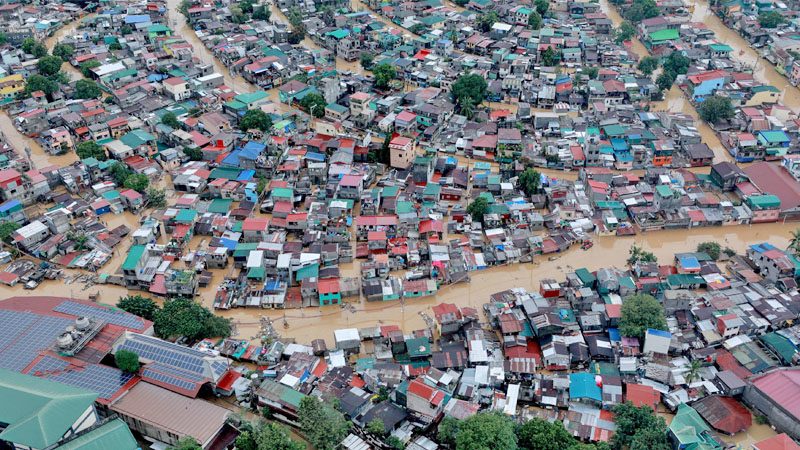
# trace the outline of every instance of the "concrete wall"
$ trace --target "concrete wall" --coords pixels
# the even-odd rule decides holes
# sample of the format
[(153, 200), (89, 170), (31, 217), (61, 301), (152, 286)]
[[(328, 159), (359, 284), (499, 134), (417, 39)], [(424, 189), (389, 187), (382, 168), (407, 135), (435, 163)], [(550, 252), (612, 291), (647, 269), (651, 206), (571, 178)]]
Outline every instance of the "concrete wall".
[(769, 423), (773, 426), (780, 432), (786, 433), (795, 439), (800, 439), (800, 420), (792, 416), (781, 407), (776, 404), (759, 390), (752, 385), (748, 385), (745, 389), (743, 398), (746, 403), (768, 418)]

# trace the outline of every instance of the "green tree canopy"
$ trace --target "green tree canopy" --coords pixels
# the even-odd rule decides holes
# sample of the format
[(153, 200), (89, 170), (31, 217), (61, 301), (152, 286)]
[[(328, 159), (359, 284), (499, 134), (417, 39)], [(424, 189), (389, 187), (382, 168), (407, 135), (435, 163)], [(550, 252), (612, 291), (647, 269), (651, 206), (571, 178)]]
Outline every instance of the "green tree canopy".
[(114, 355), (117, 368), (127, 373), (136, 373), (139, 369), (140, 365), (139, 360), (139, 356), (134, 352), (127, 350), (118, 350)]
[(143, 174), (134, 173), (130, 175), (125, 179), (124, 186), (125, 188), (132, 189), (143, 194), (147, 188), (149, 184), (149, 180), (147, 176)]
[(481, 412), (470, 417), (460, 423), (456, 439), (456, 450), (517, 450), (517, 440), (514, 423), (508, 416), (495, 412)]
[(304, 450), (306, 447), (299, 442), (292, 440), (286, 427), (274, 422), (268, 422), (254, 425), (249, 425), (237, 438), (235, 442), (235, 446), (237, 450)]
[(252, 20), (259, 20), (268, 21), (271, 16), (271, 12), (268, 6), (264, 5), (254, 8), (252, 15)]
[(587, 76), (592, 80), (596, 79), (599, 73), (599, 68), (597, 67), (583, 67), (581, 70), (583, 74)]
[(76, 145), (76, 153), (80, 159), (93, 158), (100, 160), (107, 160), (105, 149), (94, 141), (85, 141)]
[(300, 102), (300, 106), (306, 111), (314, 117), (319, 118), (323, 117), (325, 114), (325, 108), (327, 104), (324, 97), (320, 94), (314, 93), (310, 93), (303, 98)]
[(26, 84), (24, 92), (28, 96), (37, 91), (41, 91), (45, 93), (45, 95), (50, 96), (59, 89), (58, 83), (52, 79), (41, 75), (36, 74), (31, 76), (26, 80)]
[(42, 75), (51, 77), (56, 75), (60, 71), (63, 61), (60, 57), (56, 56), (44, 56), (38, 60), (37, 64), (37, 68)]
[(732, 118), (735, 113), (735, 111), (729, 98), (716, 95), (712, 95), (704, 100), (700, 105), (698, 112), (702, 119), (712, 124)]
[(114, 161), (111, 165), (108, 170), (115, 183), (119, 186), (123, 186), (126, 179), (133, 173), (124, 163), (118, 161)]
[(697, 252), (703, 252), (705, 253), (714, 260), (718, 260), (720, 256), (722, 249), (720, 243), (709, 241), (698, 244), (697, 248)]
[(174, 446), (167, 449), (169, 450), (202, 450), (202, 447), (197, 443), (195, 439), (190, 436), (185, 436), (179, 439), (178, 443)]
[(662, 64), (664, 71), (670, 72), (674, 75), (686, 74), (691, 63), (690, 59), (678, 51), (672, 51)]
[(380, 418), (376, 417), (368, 423), (366, 428), (367, 432), (368, 432), (376, 436), (383, 437), (386, 433), (384, 423)]
[(75, 84), (74, 98), (79, 99), (93, 99), (97, 98), (101, 96), (102, 92), (98, 84), (91, 80), (87, 79), (79, 79)]
[(548, 12), (549, 8), (549, 1), (547, 0), (535, 0), (535, 4), (536, 12), (541, 16), (543, 16)]
[(146, 193), (147, 201), (148, 206), (154, 208), (161, 208), (167, 206), (165, 190), (156, 188), (151, 186), (146, 189)]
[(483, 32), (489, 32), (494, 24), (500, 19), (496, 11), (491, 10), (487, 12), (478, 15), (477, 19), (476, 24), (479, 30)]
[(474, 221), (478, 221), (482, 222), (485, 214), (487, 213), (489, 206), (488, 200), (485, 197), (479, 196), (472, 201), (467, 207), (467, 211), (470, 215)]
[(665, 70), (660, 73), (656, 80), (656, 84), (660, 90), (664, 91), (670, 89), (675, 81), (675, 77), (674, 73)]
[(758, 20), (761, 27), (769, 29), (775, 28), (782, 24), (786, 22), (786, 20), (782, 14), (779, 11), (774, 10), (758, 14)]
[(638, 294), (627, 297), (624, 301), (621, 309), (620, 330), (622, 336), (643, 338), (647, 329), (667, 330), (667, 324), (663, 306), (652, 296), (645, 294)]
[(526, 422), (520, 427), (517, 432), (520, 448), (532, 450), (556, 450), (569, 449), (577, 442), (573, 436), (565, 429), (562, 423), (558, 421), (551, 423), (543, 419), (535, 418)]
[(158, 310), (155, 315), (154, 322), (155, 331), (158, 336), (164, 338), (171, 338), (183, 336), (191, 340), (213, 337), (226, 337), (230, 335), (231, 329), (230, 320), (216, 315), (198, 303), (186, 298), (173, 298), (165, 301), (162, 309)]
[(375, 78), (375, 83), (376, 87), (380, 88), (384, 88), (388, 87), (391, 81), (395, 79), (397, 75), (396, 68), (392, 65), (385, 63), (381, 63), (374, 67), (372, 71)]
[(25, 53), (30, 54), (37, 58), (41, 58), (47, 55), (47, 49), (42, 43), (38, 41), (33, 38), (27, 38), (23, 40), (21, 48)]
[(632, 38), (636, 36), (636, 28), (630, 21), (624, 20), (616, 30), (614, 38), (616, 43), (620, 44), (625, 41), (631, 40)]
[(541, 176), (539, 172), (532, 168), (527, 168), (523, 173), (519, 175), (518, 184), (520, 188), (526, 195), (530, 196), (538, 192), (539, 188), (541, 184)]
[(427, 27), (425, 24), (421, 23), (415, 23), (408, 29), (411, 33), (419, 35), (423, 34), (427, 31)]
[(642, 20), (659, 16), (661, 13), (655, 1), (656, 0), (634, 0), (631, 6), (623, 10), (623, 17), (628, 20), (634, 23), (642, 22)]
[(80, 64), (79, 68), (84, 77), (89, 78), (92, 76), (92, 69), (93, 69), (102, 65), (99, 61), (92, 59), (93, 60), (86, 61)]
[(455, 447), (456, 443), (456, 437), (457, 437), (460, 425), (460, 421), (450, 416), (446, 416), (439, 424), (437, 434), (437, 440), (441, 443), (451, 448)]
[(528, 16), (528, 26), (533, 30), (539, 30), (542, 26), (543, 20), (541, 15), (538, 12), (534, 11)]
[(552, 67), (558, 65), (560, 58), (559, 52), (557, 52), (553, 47), (549, 47), (541, 53), (541, 58), (540, 60), (543, 66)]
[(152, 299), (138, 295), (128, 295), (130, 296), (121, 297), (115, 306), (127, 312), (151, 321), (154, 319), (156, 313), (159, 309), (157, 305)]
[(203, 159), (203, 154), (201, 149), (197, 147), (183, 147), (182, 151), (190, 160), (195, 161), (199, 161)]
[(472, 108), (483, 102), (486, 96), (488, 86), (486, 81), (482, 76), (475, 74), (466, 74), (461, 76), (451, 85), (451, 94), (454, 100), (463, 106), (468, 103)]
[(161, 122), (166, 125), (174, 129), (181, 129), (181, 123), (175, 114), (171, 112), (165, 112), (161, 117)]
[[(667, 436), (667, 428), (663, 418), (657, 416), (649, 406), (634, 407), (629, 401), (625, 403), (614, 406), (613, 410), (615, 417), (616, 430), (611, 441), (612, 448), (616, 450), (628, 449), (647, 450), (671, 450)], [(642, 447), (645, 443), (647, 447)]]
[(62, 61), (67, 62), (73, 56), (74, 52), (74, 47), (70, 44), (59, 43), (54, 46), (52, 52), (53, 55), (60, 58)]
[(638, 68), (639, 70), (646, 75), (650, 75), (658, 68), (659, 62), (658, 58), (650, 56), (646, 56), (639, 61)]
[(373, 55), (365, 52), (361, 54), (360, 58), (360, 62), (363, 68), (367, 70), (368, 70), (372, 67), (374, 59)]
[(329, 404), (321, 402), (317, 397), (311, 396), (307, 396), (302, 399), (298, 413), (301, 429), (305, 436), (315, 449), (322, 450), (331, 450), (336, 449), (344, 438), (346, 437), (350, 427), (350, 423), (345, 419), (341, 412), (337, 411)]
[(632, 266), (639, 262), (649, 263), (650, 262), (657, 262), (657, 258), (653, 253), (646, 251), (640, 247), (633, 243), (629, 251), (629, 257), (627, 263)]
[(10, 238), (14, 231), (15, 231), (21, 227), (17, 222), (7, 221), (2, 221), (0, 224), (0, 241), (9, 242)]
[(254, 110), (249, 110), (244, 114), (239, 123), (239, 129), (245, 132), (252, 129), (257, 129), (266, 133), (271, 129), (273, 124), (270, 116), (260, 109), (252, 109)]

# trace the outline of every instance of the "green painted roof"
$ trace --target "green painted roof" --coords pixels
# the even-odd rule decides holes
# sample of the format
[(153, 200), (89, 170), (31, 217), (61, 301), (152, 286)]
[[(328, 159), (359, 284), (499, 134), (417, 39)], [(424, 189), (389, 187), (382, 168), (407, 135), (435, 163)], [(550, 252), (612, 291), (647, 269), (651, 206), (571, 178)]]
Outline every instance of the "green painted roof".
[(570, 380), (569, 393), (571, 399), (588, 398), (599, 402), (602, 401), (602, 393), (601, 388), (597, 385), (594, 375), (586, 372), (582, 372), (578, 373), (574, 373), (569, 375)]
[(258, 101), (268, 97), (267, 93), (263, 91), (255, 91), (257, 92), (239, 94), (234, 97), (237, 101), (247, 104)]
[(431, 347), (429, 339), (426, 337), (422, 337), (420, 338), (415, 338), (406, 340), (406, 346), (410, 357), (420, 357), (429, 356), (431, 353)]
[(0, 440), (35, 448), (44, 448), (56, 443), (79, 418), (95, 401), (97, 394), (60, 383), (5, 370), (0, 370), (0, 404), (7, 406), (0, 408), (0, 422), (9, 424), (0, 435)]
[(208, 212), (222, 214), (226, 214), (231, 208), (233, 201), (232, 199), (227, 199), (217, 198), (213, 199), (208, 208)]
[(711, 429), (698, 413), (691, 407), (685, 404), (680, 404), (674, 417), (669, 427), (670, 432), (675, 436), (681, 448), (711, 448), (709, 449), (721, 448), (711, 436)]
[(326, 34), (338, 40), (338, 39), (342, 39), (350, 35), (350, 31), (347, 29), (338, 29), (327, 33)]
[(286, 198), (290, 199), (294, 197), (294, 193), (292, 189), (290, 188), (274, 188), (271, 195), (274, 198)]
[(66, 443), (59, 446), (57, 450), (105, 450), (109, 449), (128, 450), (134, 450), (140, 448), (128, 427), (121, 419), (115, 419)]
[(717, 44), (712, 44), (709, 46), (712, 50), (717, 51), (730, 52), (734, 49), (732, 47), (726, 44), (725, 44), (715, 43)]
[(145, 144), (156, 140), (155, 136), (141, 129), (137, 129), (130, 132), (126, 134), (118, 139), (126, 145), (134, 149), (140, 146)]
[(252, 267), (248, 270), (247, 277), (247, 278), (252, 279), (257, 279), (262, 280), (264, 279), (266, 275), (266, 271), (264, 267)]
[(586, 268), (580, 268), (575, 271), (576, 276), (579, 278), (584, 285), (592, 285), (596, 281), (596, 277)]
[(155, 24), (148, 27), (147, 31), (151, 33), (158, 32), (165, 32), (170, 31), (172, 30), (168, 27), (164, 25), (160, 24)]
[(145, 251), (145, 245), (134, 245), (129, 248), (128, 254), (124, 262), (121, 267), (124, 270), (135, 270), (137, 264), (143, 255)]
[(193, 209), (181, 209), (175, 217), (175, 221), (185, 223), (190, 223), (194, 221), (194, 220), (197, 215), (197, 211)]
[(791, 364), (795, 354), (799, 352), (790, 341), (785, 337), (775, 332), (771, 332), (759, 337), (763, 342), (779, 355), (784, 362)]
[(757, 195), (748, 197), (746, 201), (747, 205), (752, 209), (762, 210), (763, 209), (772, 209), (779, 208), (781, 203), (780, 198), (774, 195), (768, 194), (766, 195)]
[(653, 41), (658, 41), (675, 40), (679, 38), (679, 31), (676, 29), (665, 29), (656, 31), (649, 34), (650, 40)]

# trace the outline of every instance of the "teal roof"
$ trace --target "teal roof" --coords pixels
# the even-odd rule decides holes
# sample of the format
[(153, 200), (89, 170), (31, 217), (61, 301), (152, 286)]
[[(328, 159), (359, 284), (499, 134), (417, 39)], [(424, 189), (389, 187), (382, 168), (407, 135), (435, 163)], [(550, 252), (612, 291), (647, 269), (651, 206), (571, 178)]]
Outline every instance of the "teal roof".
[(351, 32), (347, 29), (336, 29), (338, 30), (331, 31), (327, 33), (326, 34), (338, 40), (342, 39), (349, 36)]
[(141, 129), (137, 129), (130, 132), (121, 137), (120, 136), (120, 141), (129, 147), (135, 149), (143, 145), (156, 140), (155, 136)]
[(781, 203), (780, 198), (774, 195), (767, 194), (765, 195), (756, 195), (748, 197), (746, 201), (747, 205), (752, 209), (762, 210), (765, 209), (772, 209), (779, 208)]
[(34, 448), (46, 448), (58, 442), (87, 409), (94, 404), (97, 394), (53, 381), (0, 369), (0, 404), (4, 405), (0, 410), (0, 423), (8, 424), (0, 434), (0, 440)]
[(193, 209), (181, 209), (175, 217), (176, 222), (189, 223), (193, 222), (198, 213)]
[(410, 357), (422, 357), (431, 355), (431, 345), (429, 339), (426, 337), (422, 337), (420, 338), (406, 339), (406, 346), (408, 353)]
[(587, 398), (598, 402), (602, 402), (602, 390), (597, 384), (594, 375), (585, 372), (576, 373), (570, 374), (570, 385), (569, 390), (570, 398), (575, 400), (583, 398)]
[(122, 270), (135, 270), (136, 266), (143, 255), (145, 251), (145, 245), (134, 245), (130, 247), (127, 256), (121, 267)]
[(208, 208), (208, 212), (212, 213), (223, 214), (223, 215), (230, 211), (233, 201), (234, 200), (230, 199), (217, 198), (212, 200), (212, 201)]
[(160, 24), (154, 24), (147, 28), (148, 33), (155, 33), (171, 31), (172, 30), (168, 27), (164, 25)]
[(680, 404), (678, 408), (675, 416), (670, 424), (669, 429), (676, 439), (680, 448), (701, 449), (716, 449), (721, 447), (713, 438), (711, 434), (711, 429), (695, 409), (685, 404)]
[(128, 427), (121, 419), (117, 418), (101, 426), (83, 434), (76, 438), (58, 446), (58, 450), (105, 450), (109, 449), (130, 450), (134, 450), (140, 448)]
[(237, 94), (234, 99), (238, 101), (246, 104), (256, 102), (268, 97), (267, 93), (263, 91), (255, 91), (257, 92)]

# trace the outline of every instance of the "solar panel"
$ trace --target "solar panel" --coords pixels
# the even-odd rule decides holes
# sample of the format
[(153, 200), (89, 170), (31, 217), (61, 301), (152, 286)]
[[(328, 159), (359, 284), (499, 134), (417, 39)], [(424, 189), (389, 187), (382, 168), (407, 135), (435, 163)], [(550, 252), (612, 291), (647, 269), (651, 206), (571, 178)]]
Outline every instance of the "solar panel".
[(141, 357), (199, 374), (204, 374), (204, 360), (205, 354), (191, 349), (140, 335), (132, 335), (118, 348), (132, 351), (136, 353)]
[(63, 302), (54, 308), (55, 311), (76, 316), (87, 316), (96, 318), (105, 322), (131, 329), (138, 330), (142, 330), (144, 326), (144, 322), (141, 318), (123, 311), (113, 310), (98, 306), (90, 305), (67, 300)]
[(38, 356), (41, 351), (52, 347), (56, 339), (73, 320), (65, 318), (39, 315), (25, 312), (2, 310), (0, 314), (0, 335), (3, 339), (0, 343), (0, 368), (20, 372), (26, 367)]
[(206, 379), (203, 375), (193, 372), (186, 371), (166, 365), (158, 363), (152, 363), (147, 365), (147, 369), (152, 370), (171, 375), (191, 381), (205, 381)]
[(37, 376), (76, 387), (85, 389), (97, 393), (100, 398), (109, 399), (125, 385), (133, 376), (118, 369), (90, 363), (87, 367), (66, 369), (69, 365), (66, 361), (50, 356), (44, 356), (28, 373)]
[(145, 369), (142, 373), (143, 377), (185, 390), (193, 391), (197, 389), (200, 383), (187, 380), (162, 372), (150, 369)]

